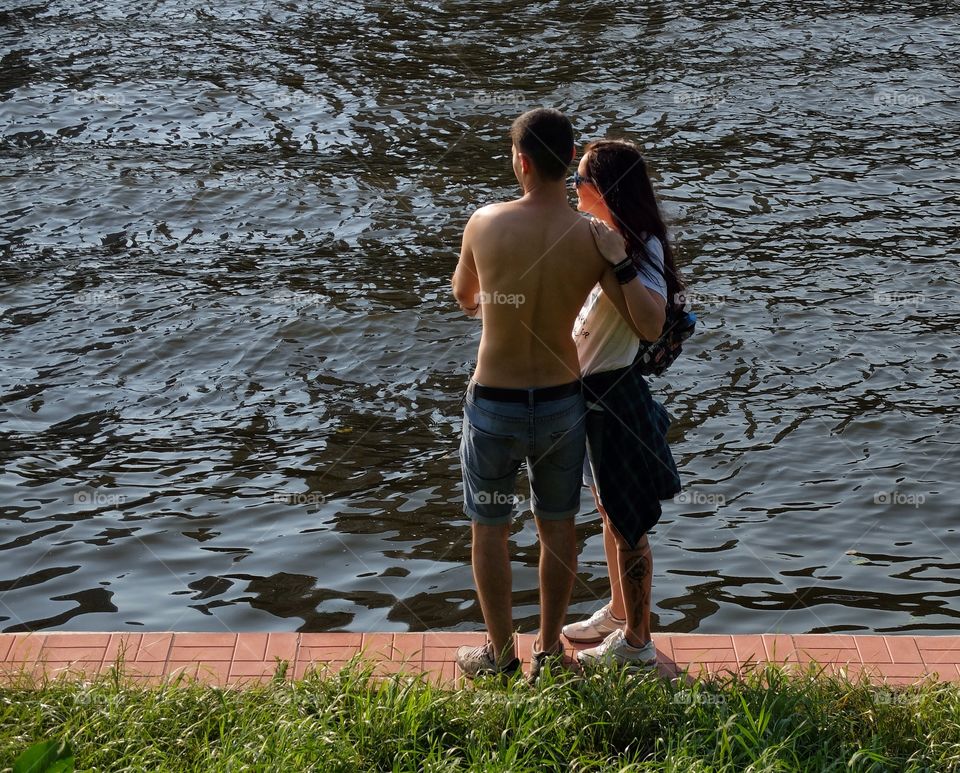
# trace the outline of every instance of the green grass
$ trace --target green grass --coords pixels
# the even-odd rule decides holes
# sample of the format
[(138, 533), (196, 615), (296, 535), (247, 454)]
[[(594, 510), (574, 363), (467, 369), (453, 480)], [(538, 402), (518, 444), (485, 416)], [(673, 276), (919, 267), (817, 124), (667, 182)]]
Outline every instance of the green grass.
[(58, 682), (0, 690), (0, 769), (9, 771), (16, 757), (35, 742), (53, 740), (69, 743), (78, 770), (171, 771), (319, 771), (412, 770), (437, 771), (661, 770), (694, 773), (701, 771), (960, 771), (960, 687), (932, 682), (900, 691), (814, 674), (791, 675), (771, 665), (737, 681), (674, 683), (658, 678), (595, 673), (580, 679), (556, 679), (534, 690), (521, 682), (454, 690), (409, 677), (373, 679), (370, 668), (358, 662), (338, 673), (291, 682), (282, 680), (246, 689), (216, 689), (180, 680), (150, 689), (126, 685), (119, 670), (92, 683)]

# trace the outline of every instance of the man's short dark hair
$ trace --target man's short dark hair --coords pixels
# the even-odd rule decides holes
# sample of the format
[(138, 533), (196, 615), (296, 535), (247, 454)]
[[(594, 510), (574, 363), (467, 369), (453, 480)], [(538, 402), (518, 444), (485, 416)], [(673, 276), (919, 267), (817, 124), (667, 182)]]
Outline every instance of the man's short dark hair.
[(546, 179), (559, 180), (566, 176), (569, 164), (572, 159), (574, 143), (574, 131), (569, 119), (558, 110), (550, 108), (537, 108), (520, 115), (511, 126), (511, 139), (520, 152), (528, 156), (539, 174)]

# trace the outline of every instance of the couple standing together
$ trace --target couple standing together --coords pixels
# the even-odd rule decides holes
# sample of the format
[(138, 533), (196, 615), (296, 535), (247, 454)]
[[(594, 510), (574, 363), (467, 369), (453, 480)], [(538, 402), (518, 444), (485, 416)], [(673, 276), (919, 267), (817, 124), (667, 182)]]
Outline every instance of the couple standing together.
[[(467, 315), (483, 317), (477, 366), (467, 389), (460, 454), (464, 487), (464, 512), (472, 518), (472, 567), (489, 641), (482, 647), (460, 647), (456, 662), (466, 676), (513, 674), (520, 668), (514, 643), (509, 535), (517, 473), (522, 462), (526, 462), (539, 541), (540, 631), (533, 648), (530, 676), (535, 680), (546, 665), (561, 666), (564, 652), (561, 633), (572, 642), (601, 642), (577, 654), (581, 664), (604, 663), (632, 668), (650, 668), (657, 660), (650, 632), (652, 558), (646, 534), (661, 515), (660, 501), (680, 491), (679, 477), (665, 437), (670, 420), (633, 364), (641, 342), (657, 340), (663, 327), (668, 298), (677, 298), (683, 290), (644, 160), (636, 145), (616, 139), (587, 144), (573, 179), (582, 216), (569, 207), (566, 174), (576, 154), (572, 124), (559, 110), (538, 109), (522, 114), (511, 126), (512, 167), (524, 193), (519, 199), (482, 207), (467, 222), (452, 293)], [(581, 480), (590, 486), (602, 518), (612, 600), (586, 621), (563, 626), (576, 575), (577, 547), (574, 518), (579, 509)]]

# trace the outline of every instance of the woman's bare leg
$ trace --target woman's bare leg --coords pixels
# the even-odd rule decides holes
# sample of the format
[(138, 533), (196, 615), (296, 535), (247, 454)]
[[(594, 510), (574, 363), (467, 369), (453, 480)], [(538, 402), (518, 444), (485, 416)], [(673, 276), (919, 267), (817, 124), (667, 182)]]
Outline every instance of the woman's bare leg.
[(625, 604), (626, 620), (625, 634), (627, 643), (636, 646), (642, 646), (651, 640), (650, 615), (652, 584), (652, 554), (646, 534), (641, 537), (635, 548), (631, 549), (619, 534), (615, 534), (621, 572), (622, 590)]
[(591, 486), (596, 505), (602, 517), (604, 550), (607, 563), (612, 602), (611, 611), (613, 617), (619, 620), (624, 620), (626, 615), (621, 578), (622, 574), (619, 559), (619, 554), (616, 536), (605, 511), (600, 503), (595, 486)]

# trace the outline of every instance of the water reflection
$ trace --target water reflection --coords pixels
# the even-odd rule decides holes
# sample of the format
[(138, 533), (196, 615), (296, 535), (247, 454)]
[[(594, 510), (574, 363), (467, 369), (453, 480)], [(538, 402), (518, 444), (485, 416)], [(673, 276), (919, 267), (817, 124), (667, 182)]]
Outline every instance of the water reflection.
[[(654, 534), (656, 628), (681, 631), (957, 631), (954, 576), (960, 557), (956, 528), (957, 376), (957, 176), (944, 162), (960, 149), (951, 35), (958, 13), (947, 4), (713, 4), (644, 2), (619, 10), (602, 3), (336, 3), (301, 9), (270, 2), (141, 6), (52, 0), (0, 11), (6, 53), (0, 62), (0, 145), (7, 171), (0, 193), (0, 629), (331, 630), (477, 629), (482, 625), (469, 566), (469, 528), (460, 511), (458, 449), (461, 394), (475, 356), (477, 327), (456, 312), (447, 292), (463, 225), (472, 208), (514, 193), (505, 131), (516, 112), (544, 102), (565, 108), (583, 139), (622, 133), (645, 143), (672, 223), (703, 327), (674, 372), (652, 384), (675, 418), (670, 437), (687, 487)], [(585, 495), (575, 613), (588, 613), (607, 592), (596, 515)], [(514, 525), (517, 625), (528, 631), (537, 623), (536, 543), (529, 517)]]

